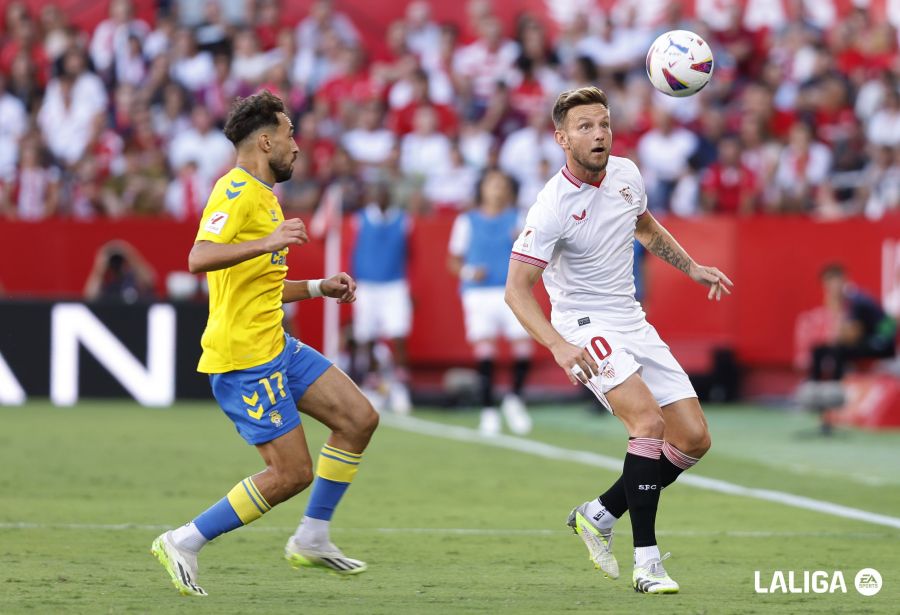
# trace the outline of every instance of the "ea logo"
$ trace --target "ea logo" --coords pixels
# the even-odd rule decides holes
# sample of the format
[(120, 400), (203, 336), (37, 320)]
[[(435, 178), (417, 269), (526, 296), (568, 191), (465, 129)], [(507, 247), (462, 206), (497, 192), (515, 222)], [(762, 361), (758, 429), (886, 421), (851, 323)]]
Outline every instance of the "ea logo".
[(864, 568), (857, 573), (855, 577), (855, 586), (858, 592), (865, 596), (872, 596), (878, 593), (882, 586), (882, 578), (879, 572), (872, 568)]

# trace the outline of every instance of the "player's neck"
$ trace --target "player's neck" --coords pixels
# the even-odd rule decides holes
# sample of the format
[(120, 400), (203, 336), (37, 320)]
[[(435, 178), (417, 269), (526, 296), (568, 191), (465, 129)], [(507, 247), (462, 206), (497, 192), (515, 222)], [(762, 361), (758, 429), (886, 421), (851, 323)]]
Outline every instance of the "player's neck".
[(274, 173), (267, 161), (259, 160), (254, 158), (238, 156), (236, 162), (236, 166), (244, 170), (257, 179), (269, 186), (274, 186), (275, 182), (275, 178)]
[(570, 174), (582, 182), (590, 184), (598, 188), (602, 182), (606, 173), (606, 168), (600, 171), (594, 172), (588, 170), (573, 160), (567, 160), (566, 166)]

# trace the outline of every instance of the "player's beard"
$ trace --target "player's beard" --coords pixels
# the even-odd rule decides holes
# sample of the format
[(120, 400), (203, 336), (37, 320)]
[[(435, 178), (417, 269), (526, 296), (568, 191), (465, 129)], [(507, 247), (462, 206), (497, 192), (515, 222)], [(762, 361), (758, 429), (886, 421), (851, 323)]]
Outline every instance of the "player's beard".
[(277, 163), (272, 160), (269, 161), (269, 165), (274, 174), (275, 182), (278, 183), (286, 181), (290, 179), (292, 175), (294, 158), (293, 158), (286, 164)]
[[(573, 152), (573, 157), (580, 166), (591, 173), (599, 173), (604, 171), (608, 163), (609, 153), (608, 155), (608, 149), (601, 158), (602, 162), (598, 163), (591, 162), (585, 158), (583, 158)], [(590, 155), (591, 151), (588, 151), (588, 155)]]

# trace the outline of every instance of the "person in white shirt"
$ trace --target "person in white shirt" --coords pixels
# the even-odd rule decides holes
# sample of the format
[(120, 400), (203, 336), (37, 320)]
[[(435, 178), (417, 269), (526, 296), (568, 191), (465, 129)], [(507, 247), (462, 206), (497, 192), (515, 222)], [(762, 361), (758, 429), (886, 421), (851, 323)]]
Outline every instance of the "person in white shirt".
[(169, 163), (172, 169), (178, 170), (190, 161), (197, 162), (199, 175), (209, 185), (213, 185), (218, 177), (234, 163), (233, 146), (221, 131), (214, 129), (212, 118), (208, 109), (201, 104), (193, 108), (191, 115), (192, 127), (174, 137), (169, 147), (168, 154)]
[(344, 133), (341, 139), (341, 143), (355, 161), (361, 165), (361, 171), (364, 178), (374, 178), (379, 168), (387, 160), (396, 144), (396, 137), (394, 133), (383, 126), (383, 107), (380, 101), (374, 100), (366, 103), (358, 113), (356, 127)]
[(20, 140), (28, 128), (26, 107), (23, 102), (8, 92), (6, 88), (6, 76), (0, 71), (0, 181), (12, 179), (16, 171)]
[(647, 178), (647, 194), (651, 211), (665, 211), (669, 209), (672, 192), (681, 176), (688, 171), (688, 160), (697, 149), (697, 138), (695, 134), (676, 125), (674, 120), (667, 110), (656, 106), (653, 110), (654, 128), (643, 135), (638, 144), (637, 152), (641, 166)]
[[(680, 589), (663, 568), (654, 528), (660, 491), (705, 454), (711, 444), (706, 421), (690, 381), (635, 299), (633, 242), (636, 238), (647, 250), (709, 288), (708, 298), (720, 299), (732, 282), (718, 269), (697, 264), (647, 209), (644, 183), (633, 161), (610, 155), (612, 136), (607, 95), (600, 89), (590, 86), (562, 92), (552, 110), (556, 140), (566, 154), (566, 163), (538, 195), (512, 251), (505, 294), (507, 304), (534, 339), (548, 348), (573, 385), (580, 381), (624, 424), (630, 437), (621, 477), (601, 496), (574, 508), (567, 523), (582, 537), (596, 566), (613, 579), (618, 576), (618, 564), (610, 549), (613, 524), (626, 510), (630, 510), (635, 550), (632, 583), (636, 592), (673, 593)], [(551, 301), (552, 315), (548, 321), (531, 291), (541, 276)]]
[[(498, 161), (500, 168), (510, 175), (523, 187), (538, 182), (543, 185), (549, 175), (541, 175), (548, 162), (551, 169), (556, 169), (565, 162), (564, 155), (556, 144), (553, 133), (549, 128), (548, 119), (544, 110), (533, 112), (529, 119), (528, 125), (510, 134), (500, 148)], [(531, 206), (533, 200), (524, 207)], [(519, 206), (523, 205), (520, 199)]]
[(437, 116), (433, 108), (422, 106), (415, 112), (413, 122), (414, 131), (406, 135), (401, 139), (400, 148), (400, 166), (402, 173), (408, 177), (424, 180), (433, 175), (444, 171), (449, 164), (451, 148), (451, 142), (446, 136), (437, 131)]
[(89, 50), (92, 62), (98, 72), (105, 73), (112, 69), (114, 61), (121, 56), (128, 56), (129, 36), (135, 36), (142, 40), (150, 33), (150, 28), (145, 21), (134, 18), (132, 0), (112, 0), (109, 5), (109, 17), (98, 24), (92, 35)]

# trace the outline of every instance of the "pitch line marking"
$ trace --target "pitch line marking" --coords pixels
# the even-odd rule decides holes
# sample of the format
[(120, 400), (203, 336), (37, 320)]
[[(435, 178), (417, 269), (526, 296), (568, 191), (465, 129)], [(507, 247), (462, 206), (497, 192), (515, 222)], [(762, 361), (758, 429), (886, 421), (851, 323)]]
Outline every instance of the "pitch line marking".
[[(476, 430), (470, 428), (434, 422), (413, 417), (382, 414), (381, 424), (415, 433), (470, 443), (478, 443), (554, 460), (572, 461), (621, 473), (623, 460), (593, 452), (568, 449), (529, 439), (505, 435), (483, 436)], [(683, 474), (678, 479), (679, 483), (720, 493), (768, 501), (839, 517), (900, 529), (900, 518), (867, 511), (817, 499), (769, 489), (747, 487), (726, 481), (693, 474)]]

